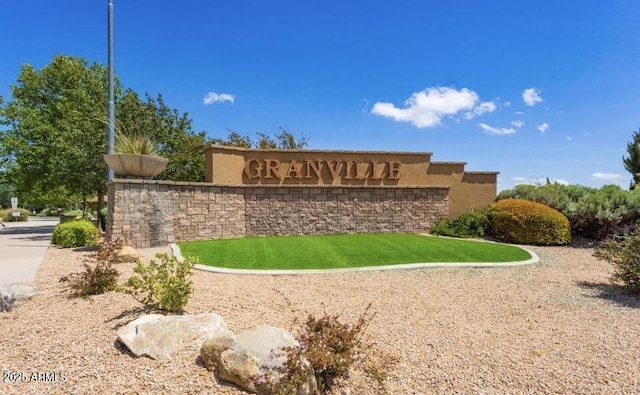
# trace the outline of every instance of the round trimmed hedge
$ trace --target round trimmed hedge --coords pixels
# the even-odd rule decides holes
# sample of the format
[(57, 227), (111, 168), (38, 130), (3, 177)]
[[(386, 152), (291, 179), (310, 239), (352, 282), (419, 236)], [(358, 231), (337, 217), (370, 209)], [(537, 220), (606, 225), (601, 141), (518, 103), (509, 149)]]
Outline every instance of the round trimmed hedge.
[(565, 245), (571, 243), (571, 233), (569, 221), (565, 215), (558, 211), (545, 205), (531, 201), (520, 199), (505, 199), (494, 203), (491, 207), (489, 216), (490, 220), (491, 232), (496, 239), (505, 242), (519, 244), (544, 245)]
[(98, 245), (100, 234), (97, 228), (89, 220), (73, 220), (71, 221), (58, 224), (54, 229), (52, 236), (52, 241), (53, 243), (65, 248)]

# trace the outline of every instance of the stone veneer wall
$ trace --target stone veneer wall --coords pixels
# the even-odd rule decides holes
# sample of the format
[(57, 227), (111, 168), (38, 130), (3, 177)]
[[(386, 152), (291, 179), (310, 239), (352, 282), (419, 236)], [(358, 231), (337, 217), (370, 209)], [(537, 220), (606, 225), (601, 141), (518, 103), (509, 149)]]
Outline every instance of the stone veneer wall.
[(417, 232), (425, 232), (439, 219), (449, 214), (448, 187), (444, 186), (397, 187), (393, 186), (226, 186), (212, 184), (128, 179), (117, 179), (109, 182), (109, 217), (107, 221), (107, 239), (123, 238), (125, 244), (140, 248), (162, 246), (176, 241), (254, 236), (350, 233)]

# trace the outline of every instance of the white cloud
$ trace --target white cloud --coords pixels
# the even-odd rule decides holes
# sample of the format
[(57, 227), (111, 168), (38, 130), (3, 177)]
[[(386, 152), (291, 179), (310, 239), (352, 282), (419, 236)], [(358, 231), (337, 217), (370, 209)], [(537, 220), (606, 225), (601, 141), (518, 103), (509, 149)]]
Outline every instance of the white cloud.
[(419, 92), (413, 93), (411, 97), (405, 101), (405, 108), (398, 108), (394, 104), (386, 102), (376, 102), (370, 113), (392, 119), (399, 122), (410, 122), (418, 128), (434, 127), (440, 125), (443, 116), (451, 116), (463, 111), (473, 109), (479, 99), (478, 94), (471, 90), (464, 88), (458, 91), (452, 88), (444, 87), (431, 87)]
[(525, 122), (521, 120), (515, 120), (511, 122), (511, 125), (514, 127), (520, 128), (524, 126), (525, 124)]
[(519, 176), (515, 176), (517, 177), (513, 177), (513, 180), (519, 183), (530, 183), (530, 180), (528, 178)]
[(479, 123), (479, 126), (483, 129), (484, 133), (492, 135), (509, 135), (514, 134), (517, 132), (512, 128), (496, 128), (488, 125), (484, 123)]
[(612, 173), (597, 172), (592, 174), (592, 178), (596, 180), (603, 181), (611, 182), (615, 182), (623, 178), (624, 176), (619, 174), (613, 173)]
[(464, 118), (468, 120), (481, 115), (488, 112), (494, 112), (497, 108), (495, 103), (493, 102), (484, 102), (474, 108), (473, 111), (468, 112), (464, 114)]
[(574, 139), (570, 136), (566, 135), (565, 137), (567, 141), (571, 141)]
[(229, 102), (234, 103), (235, 97), (235, 96), (230, 94), (224, 93), (219, 94), (215, 92), (210, 92), (205, 95), (205, 96), (203, 100), (204, 105), (209, 105), (214, 103), (218, 103)]
[(543, 101), (543, 100), (540, 95), (540, 90), (536, 88), (528, 88), (523, 91), (522, 97), (524, 102), (527, 106), (533, 106), (538, 103)]
[(542, 133), (544, 133), (547, 129), (548, 131), (549, 126), (550, 125), (545, 122), (541, 123), (542, 124), (537, 125), (537, 129)]
[(563, 185), (569, 185), (569, 182), (562, 179), (554, 179), (550, 181), (553, 183), (557, 183)]

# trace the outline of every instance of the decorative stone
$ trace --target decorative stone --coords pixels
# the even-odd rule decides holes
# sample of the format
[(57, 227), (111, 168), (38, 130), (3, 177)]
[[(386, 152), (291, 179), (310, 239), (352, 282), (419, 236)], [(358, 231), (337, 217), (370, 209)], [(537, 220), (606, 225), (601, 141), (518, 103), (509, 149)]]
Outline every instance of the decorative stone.
[[(261, 325), (236, 335), (231, 332), (219, 333), (204, 343), (201, 349), (201, 357), (206, 368), (211, 371), (215, 371), (219, 379), (232, 383), (245, 390), (262, 395), (271, 393), (271, 389), (280, 377), (278, 370), (286, 360), (283, 349), (287, 347), (292, 347), (298, 344), (289, 332), (281, 328)], [(315, 390), (315, 378), (310, 368), (308, 382), (297, 390), (297, 395), (313, 394)]]
[(158, 314), (145, 315), (131, 322), (118, 330), (118, 340), (122, 343), (137, 357), (144, 356), (154, 359), (166, 360), (183, 351), (197, 351), (206, 340), (219, 333), (229, 331), (222, 317), (213, 313), (206, 314), (178, 316), (166, 316)]
[(30, 286), (15, 284), (11, 284), (9, 285), (0, 285), (0, 312), (3, 311), (9, 312), (23, 303), (35, 295), (39, 293), (36, 289)]
[(138, 253), (133, 247), (127, 246), (123, 246), (119, 253), (119, 256), (126, 262), (133, 262), (137, 260), (140, 257)]

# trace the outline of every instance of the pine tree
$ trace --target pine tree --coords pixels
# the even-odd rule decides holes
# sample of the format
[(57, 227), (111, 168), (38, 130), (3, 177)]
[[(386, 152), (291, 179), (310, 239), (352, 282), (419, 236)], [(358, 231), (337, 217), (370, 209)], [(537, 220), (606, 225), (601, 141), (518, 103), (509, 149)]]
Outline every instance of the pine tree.
[(629, 155), (628, 157), (623, 157), (624, 166), (627, 171), (631, 173), (632, 177), (632, 184), (636, 185), (640, 184), (640, 127), (637, 132), (633, 132), (632, 141), (627, 144), (627, 151)]

